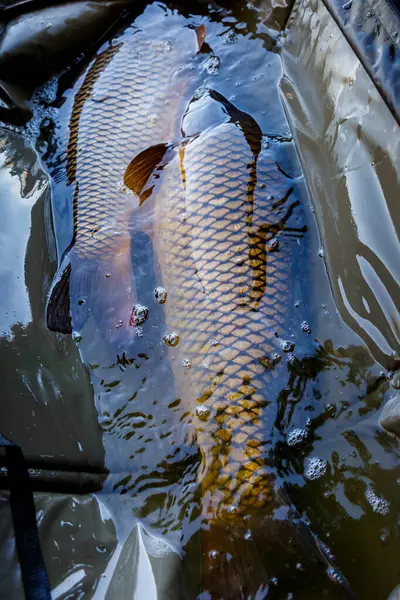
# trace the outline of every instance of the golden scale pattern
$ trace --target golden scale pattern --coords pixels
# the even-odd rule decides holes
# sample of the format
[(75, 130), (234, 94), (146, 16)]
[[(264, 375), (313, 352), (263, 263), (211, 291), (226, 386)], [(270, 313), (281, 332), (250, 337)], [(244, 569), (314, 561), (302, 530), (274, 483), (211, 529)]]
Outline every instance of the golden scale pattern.
[(124, 172), (132, 158), (147, 147), (157, 143), (168, 141), (171, 136), (170, 125), (173, 120), (173, 103), (166, 105), (166, 99), (171, 97), (169, 90), (174, 72), (180, 64), (182, 48), (165, 40), (152, 40), (151, 32), (137, 33), (127, 40), (107, 49), (97, 57), (90, 68), (76, 97), (70, 121), (70, 138), (68, 148), (67, 180), (70, 185), (75, 184), (74, 203), (75, 251), (83, 258), (111, 257), (125, 235), (131, 213), (138, 201), (123, 185)]
[(273, 503), (272, 483), (263, 448), (266, 435), (262, 412), (269, 399), (265, 395), (269, 378), (273, 377), (272, 358), (279, 347), (274, 331), (283, 331), (291, 266), (290, 247), (282, 240), (278, 251), (266, 252), (266, 242), (277, 230), (272, 196), (283, 197), (288, 188), (287, 180), (277, 169), (276, 165), (258, 156), (258, 133), (245, 132), (238, 125), (231, 122), (221, 124), (201, 135), (181, 149), (179, 157), (167, 167), (157, 206), (158, 252), (164, 285), (169, 293), (166, 305), (168, 329), (179, 334), (180, 343), (170, 351), (178, 392), (182, 400), (193, 414), (197, 440), (203, 456), (202, 477), (202, 514), (208, 519), (235, 519), (238, 515)]

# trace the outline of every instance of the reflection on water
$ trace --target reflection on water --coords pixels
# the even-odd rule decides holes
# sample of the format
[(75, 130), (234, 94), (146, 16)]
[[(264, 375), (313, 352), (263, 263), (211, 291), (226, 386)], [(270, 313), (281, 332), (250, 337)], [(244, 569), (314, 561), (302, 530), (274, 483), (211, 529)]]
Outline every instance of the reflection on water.
[[(3, 384), (3, 398), (1, 420), (2, 432), (21, 445), (29, 459), (29, 464), (38, 469), (43, 469), (43, 477), (51, 476), (51, 469), (68, 469), (96, 474), (103, 471), (103, 451), (95, 416), (89, 382), (73, 341), (67, 338), (58, 338), (50, 334), (44, 321), (44, 309), (48, 290), (54, 270), (55, 249), (51, 231), (45, 231), (50, 222), (50, 200), (48, 192), (48, 182), (29, 143), (11, 132), (4, 132), (1, 158), (0, 195), (2, 223), (7, 229), (0, 242), (1, 254), (0, 280), (2, 289), (1, 297), (0, 348), (1, 377)], [(78, 478), (71, 474), (71, 485), (75, 486)]]
[[(365, 348), (337, 315), (319, 250), (320, 246), (295, 150), (279, 99), (280, 60), (265, 39), (224, 8), (187, 18), (162, 4), (150, 5), (134, 24), (113, 41), (111, 54), (104, 48), (79, 81), (56, 100), (60, 107), (53, 126), (47, 121), (38, 144), (52, 179), (54, 220), (59, 257), (77, 239), (76, 228), (87, 227), (92, 231), (114, 219), (112, 225), (130, 244), (100, 247), (101, 279), (70, 293), (73, 335), (90, 376), (97, 419), (89, 396), (69, 397), (67, 408), (72, 414), (79, 403), (81, 428), (100, 424), (108, 475), (99, 498), (107, 499), (122, 544), (139, 518), (167, 541), (182, 555), (191, 597), (211, 589), (214, 597), (237, 598), (239, 589), (256, 597), (315, 599), (347, 597), (339, 567), (361, 598), (376, 597), (362, 577), (367, 548), (370, 578), (385, 566), (387, 592), (397, 584), (395, 560), (386, 561), (389, 548), (397, 552), (395, 484), (399, 453), (393, 440), (377, 430), (376, 415), (389, 384)], [(87, 382), (80, 366), (55, 360), (33, 390), (36, 398), (68, 372), (78, 390)], [(129, 102), (114, 114), (107, 106), (110, 90), (117, 100), (135, 84), (125, 59), (113, 64), (120, 43), (135, 63), (137, 114), (123, 113)], [(121, 185), (126, 167), (139, 155), (154, 177), (145, 182), (143, 203)], [(186, 41), (201, 22), (207, 27), (203, 51), (178, 52), (183, 27)], [(170, 94), (156, 84), (165, 70), (162, 61), (152, 73), (152, 63), (159, 55), (159, 39), (170, 70), (167, 79), (176, 85)], [(136, 319), (129, 327), (130, 341), (125, 340), (126, 314), (120, 312), (122, 287), (129, 285), (129, 317), (134, 307)], [(47, 271), (44, 289), (28, 300), (43, 325), (45, 295), (51, 284)], [(31, 292), (37, 271), (29, 244), (26, 251), (26, 282)], [(70, 344), (70, 338), (47, 332), (39, 347)], [(85, 469), (95, 452), (94, 447), (84, 457), (68, 456), (73, 469)], [(169, 145), (158, 163), (142, 151), (156, 144)], [(116, 341), (105, 335), (105, 312), (115, 320)], [(17, 381), (26, 391), (32, 383), (17, 369)], [(8, 352), (10, 341), (1, 341), (6, 363), (15, 363)], [(120, 264), (128, 265), (128, 283), (120, 277)], [(15, 339), (23, 339), (26, 330), (14, 325)], [(88, 238), (80, 237), (81, 258), (87, 249)], [(129, 538), (121, 557), (132, 555)], [(124, 258), (111, 264), (104, 260), (110, 255)], [(57, 391), (47, 402), (56, 409)], [(134, 133), (142, 110), (141, 131)], [(91, 469), (102, 471), (101, 458)], [(65, 177), (72, 163), (75, 176)], [(160, 94), (151, 105), (152, 90)], [(34, 365), (28, 375), (42, 372)]]
[[(384, 368), (390, 370), (398, 368), (400, 347), (398, 299), (399, 295), (399, 239), (398, 235), (399, 217), (397, 194), (399, 175), (399, 138), (398, 125), (366, 74), (357, 57), (326, 9), (310, 0), (303, 3), (293, 22), (293, 37), (289, 29), (282, 51), (284, 74), (281, 84), (284, 102), (295, 136), (303, 162), (305, 176), (313, 199), (332, 288), (338, 308), (344, 321), (359, 335), (375, 358)], [(305, 42), (311, 31), (318, 43), (317, 47)], [(297, 37), (297, 29), (305, 30), (304, 37)]]

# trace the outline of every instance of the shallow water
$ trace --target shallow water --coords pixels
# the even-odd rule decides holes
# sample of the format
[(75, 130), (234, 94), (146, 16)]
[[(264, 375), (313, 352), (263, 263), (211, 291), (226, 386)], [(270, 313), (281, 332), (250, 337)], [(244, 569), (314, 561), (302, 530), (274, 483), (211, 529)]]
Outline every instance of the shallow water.
[[(332, 298), (320, 240), (294, 144), (278, 92), (282, 69), (279, 54), (273, 52), (275, 32), (247, 25), (225, 9), (200, 10), (188, 16), (161, 3), (149, 5), (134, 23), (138, 28), (159, 22), (160, 34), (190, 24), (205, 23), (210, 52), (198, 55), (190, 75), (193, 84), (187, 92), (187, 103), (198, 86), (215, 89), (240, 110), (252, 116), (263, 133), (261, 157), (265, 165), (278, 163), (280, 199), (289, 192), (294, 208), (289, 221), (292, 230), (282, 238), (292, 257), (283, 340), (289, 341), (273, 380), (265, 372), (263, 393), (274, 401), (263, 422), (270, 460), (295, 505), (316, 535), (332, 549), (335, 561), (360, 599), (385, 598), (398, 583), (397, 554), (399, 453), (397, 443), (377, 427), (378, 409), (391, 392), (388, 380), (359, 337), (341, 319)], [(200, 462), (198, 447), (190, 438), (190, 415), (176, 388), (173, 361), (180, 346), (169, 348), (163, 339), (167, 330), (166, 304), (158, 303), (153, 290), (163, 284), (154, 238), (154, 210), (150, 208), (131, 225), (134, 281), (140, 303), (149, 309), (149, 317), (137, 331), (133, 346), (122, 356), (110, 350), (94, 318), (74, 335), (81, 359), (88, 369), (93, 395), (71, 339), (45, 331), (44, 303), (51, 281), (47, 257), (53, 242), (47, 213), (46, 227), (49, 242), (44, 245), (43, 214), (35, 193), (22, 188), (18, 202), (12, 205), (3, 197), (3, 212), (15, 221), (14, 208), (19, 205), (26, 222), (19, 221), (18, 233), (3, 240), (1, 282), (13, 281), (16, 290), (5, 298), (1, 348), (4, 364), (18, 365), (8, 395), (20, 394), (22, 407), (29, 408), (33, 397), (47, 397), (55, 434), (51, 453), (36, 439), (31, 446), (32, 456), (52, 455), (50, 462), (65, 462), (71, 471), (105, 472), (106, 478), (99, 496), (110, 511), (120, 544), (127, 539), (138, 518), (179, 552), (200, 528), (196, 477)], [(65, 184), (65, 164), (69, 114), (81, 81), (37, 103), (32, 133), (39, 131), (36, 142), (41, 159), (52, 180), (55, 239), (59, 257), (69, 245), (73, 228), (71, 193)], [(319, 598), (315, 581), (309, 580), (309, 589), (300, 583), (277, 581), (267, 597)], [(76, 454), (67, 445), (60, 454), (56, 439), (68, 416), (79, 412), (81, 421), (68, 428)], [(23, 343), (39, 325), (41, 334), (32, 342), (47, 358), (31, 361)], [(9, 257), (15, 253), (18, 242), (22, 268), (9, 271)], [(18, 436), (16, 415), (5, 419), (10, 437)], [(27, 415), (40, 436), (42, 424), (37, 413)], [(38, 261), (47, 265), (40, 284), (35, 280)], [(54, 404), (63, 385), (64, 414)], [(66, 359), (51, 360), (51, 347), (56, 347)], [(26, 299), (18, 303), (18, 314), (11, 318), (16, 294)], [(128, 39), (134, 30), (128, 30), (115, 39)], [(23, 276), (29, 293), (18, 288)], [(4, 172), (18, 186), (18, 177)], [(14, 356), (21, 356), (23, 373)], [(17, 149), (25, 157), (28, 149)], [(105, 594), (99, 586), (98, 598)], [(189, 571), (197, 566), (194, 558)], [(72, 381), (77, 391), (69, 389)]]

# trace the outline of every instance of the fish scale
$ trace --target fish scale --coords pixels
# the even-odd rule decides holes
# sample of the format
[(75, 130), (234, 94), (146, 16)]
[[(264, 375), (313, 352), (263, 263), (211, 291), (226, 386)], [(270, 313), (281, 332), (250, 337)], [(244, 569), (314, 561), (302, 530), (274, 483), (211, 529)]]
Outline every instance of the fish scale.
[(170, 350), (178, 391), (183, 401), (193, 412), (193, 421), (197, 441), (203, 457), (201, 472), (203, 516), (210, 520), (237, 519), (237, 515), (269, 505), (274, 506), (272, 477), (265, 455), (266, 428), (264, 413), (273, 397), (266, 392), (269, 383), (278, 374), (272, 368), (274, 355), (280, 347), (274, 331), (285, 331), (292, 264), (291, 248), (283, 240), (278, 252), (265, 252), (269, 225), (276, 225), (271, 196), (283, 197), (288, 187), (287, 179), (278, 171), (276, 165), (260, 157), (261, 133), (256, 123), (243, 114), (243, 123), (221, 122), (183, 145), (177, 158), (164, 171), (165, 182), (159, 193), (156, 241), (164, 285), (168, 291), (167, 309), (167, 326), (179, 334), (179, 346)]
[[(148, 32), (138, 32), (123, 43), (112, 46), (99, 55), (89, 70), (75, 99), (70, 125), (69, 157), (67, 171), (69, 185), (77, 182), (74, 202), (75, 250), (81, 256), (89, 257), (113, 253), (119, 242), (117, 233), (121, 233), (128, 227), (127, 214), (135, 207), (135, 201), (131, 194), (122, 193), (121, 186), (125, 170), (132, 157), (147, 146), (170, 139), (173, 116), (164, 101), (172, 95), (171, 80), (178, 63), (178, 46), (164, 40), (153, 41)], [(150, 122), (153, 114), (157, 117), (156, 123)], [(110, 225), (109, 229), (101, 229)]]

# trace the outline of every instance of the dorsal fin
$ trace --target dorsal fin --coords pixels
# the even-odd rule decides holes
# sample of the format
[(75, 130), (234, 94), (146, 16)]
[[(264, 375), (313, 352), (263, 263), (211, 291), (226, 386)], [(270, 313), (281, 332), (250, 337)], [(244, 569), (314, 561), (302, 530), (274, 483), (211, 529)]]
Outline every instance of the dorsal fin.
[(84, 104), (92, 94), (94, 86), (101, 73), (108, 65), (111, 61), (114, 55), (118, 52), (122, 45), (120, 43), (109, 47), (96, 57), (87, 72), (81, 87), (75, 96), (69, 125), (70, 133), (68, 145), (67, 178), (68, 185), (72, 184), (76, 179), (77, 147), (79, 131), (80, 118)]

